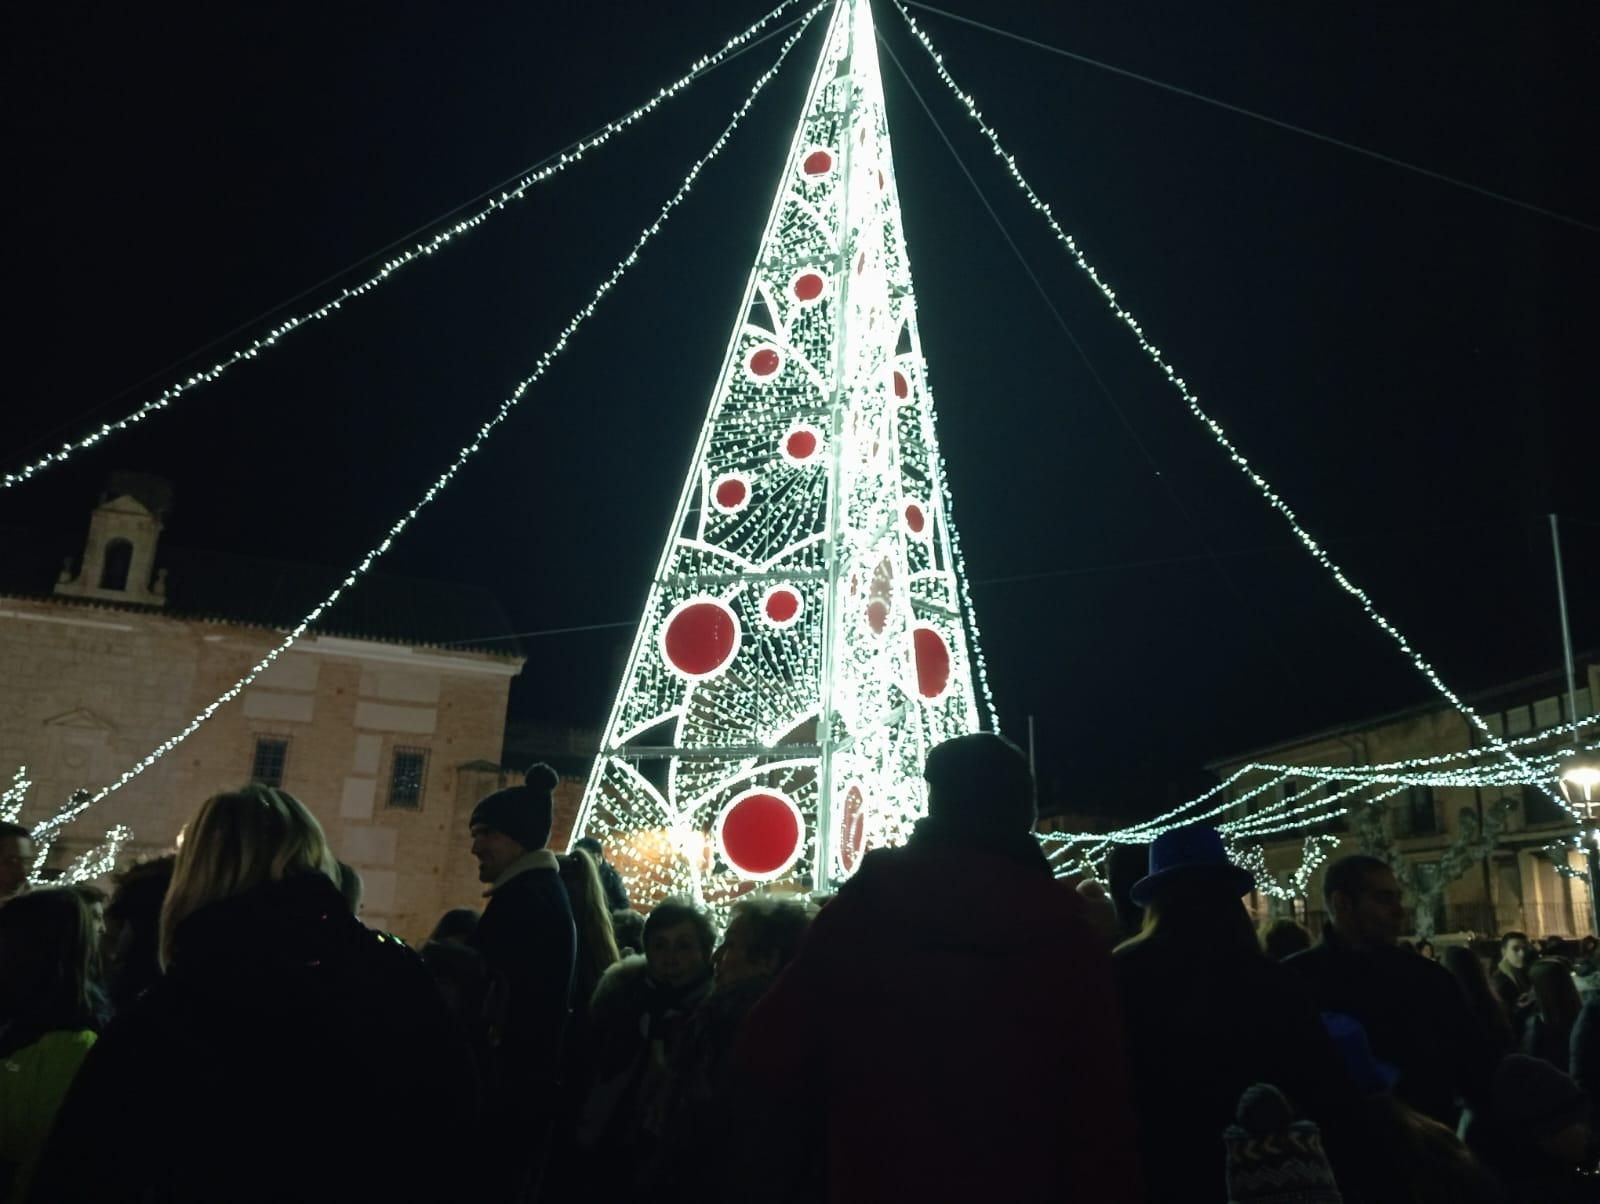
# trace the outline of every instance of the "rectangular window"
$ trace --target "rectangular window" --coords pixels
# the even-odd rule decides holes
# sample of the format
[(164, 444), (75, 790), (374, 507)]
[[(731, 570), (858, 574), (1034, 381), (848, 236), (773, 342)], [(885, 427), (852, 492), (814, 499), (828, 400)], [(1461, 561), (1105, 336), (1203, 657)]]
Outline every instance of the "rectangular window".
[(1532, 720), (1531, 709), (1526, 705), (1514, 708), (1505, 712), (1506, 720), (1506, 734), (1510, 736), (1517, 736), (1529, 733), (1532, 729)]
[(1432, 835), (1438, 832), (1436, 807), (1432, 787), (1416, 786), (1409, 789), (1407, 799), (1407, 805), (1409, 812), (1409, 829), (1411, 835)]
[(258, 737), (255, 743), (250, 781), (279, 789), (283, 786), (289, 739), (280, 737)]
[(387, 805), (392, 808), (420, 810), (423, 794), (428, 753), (426, 749), (410, 747), (397, 747), (393, 754), (391, 781)]
[(1562, 705), (1560, 699), (1555, 697), (1540, 700), (1534, 704), (1534, 721), (1536, 729), (1542, 730), (1560, 725)]

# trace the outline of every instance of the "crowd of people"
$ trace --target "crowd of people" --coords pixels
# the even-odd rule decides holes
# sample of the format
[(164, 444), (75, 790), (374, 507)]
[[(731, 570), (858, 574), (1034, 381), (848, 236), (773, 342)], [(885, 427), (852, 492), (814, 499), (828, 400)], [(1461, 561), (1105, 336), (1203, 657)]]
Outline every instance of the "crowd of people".
[(660, 900), (641, 915), (596, 841), (549, 850), (556, 774), (543, 765), (476, 805), (469, 823), (484, 905), (447, 911), (418, 949), (360, 922), (361, 877), (336, 859), (315, 817), (292, 795), (260, 784), (207, 799), (186, 826), (177, 853), (122, 870), (109, 896), (89, 886), (27, 888), (28, 832), (0, 825), (0, 1202), (399, 1201), (1084, 1201), (1096, 1204), (1563, 1204), (1600, 1199), (1590, 1101), (1600, 1084), (1600, 975), (1593, 942), (1570, 955), (1506, 932), (1491, 963), (1464, 943), (1405, 945), (1407, 914), (1395, 874), (1383, 860), (1354, 854), (1327, 868), (1321, 934), (1285, 919), (1257, 932), (1243, 901), (1256, 885), (1209, 826), (1176, 827), (1156, 838), (1131, 889), (1055, 877), (1034, 836), (1034, 792), (1025, 757), (999, 737), (979, 733), (939, 745), (927, 760), (928, 811), (902, 847), (872, 851), (831, 899), (749, 893), (731, 906), (720, 934), (711, 914), (685, 899)]

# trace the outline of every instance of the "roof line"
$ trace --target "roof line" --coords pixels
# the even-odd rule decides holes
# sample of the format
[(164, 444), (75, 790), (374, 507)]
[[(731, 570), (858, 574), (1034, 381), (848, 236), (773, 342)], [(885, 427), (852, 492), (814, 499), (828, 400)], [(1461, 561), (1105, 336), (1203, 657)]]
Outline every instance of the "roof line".
[[(1454, 708), (1442, 703), (1430, 702), (1416, 704), (1277, 742), (1248, 751), (1207, 761), (1203, 767), (1212, 771), (1257, 760), (1267, 754), (1373, 729), (1402, 719), (1436, 713), (1460, 714)], [(1562, 682), (1565, 676), (1564, 669), (1555, 669), (1464, 695), (1464, 700), (1471, 704), (1518, 692), (1531, 686), (1549, 681)], [(1585, 669), (1600, 659), (1600, 650), (1586, 650), (1575, 654), (1575, 659), (1585, 663)], [(1591, 722), (1600, 722), (1600, 716), (1591, 716)]]
[[(228, 616), (169, 609), (152, 605), (121, 603), (109, 599), (50, 594), (19, 593), (0, 590), (0, 599), (57, 604), (185, 621), (209, 623), (284, 634), (290, 629)], [(527, 661), (518, 653), (486, 648), (468, 647), (458, 643), (402, 639), (355, 631), (318, 628), (309, 629), (302, 638), (326, 637), (355, 640), (391, 646), (436, 650), (448, 654), (478, 655), (504, 661)]]

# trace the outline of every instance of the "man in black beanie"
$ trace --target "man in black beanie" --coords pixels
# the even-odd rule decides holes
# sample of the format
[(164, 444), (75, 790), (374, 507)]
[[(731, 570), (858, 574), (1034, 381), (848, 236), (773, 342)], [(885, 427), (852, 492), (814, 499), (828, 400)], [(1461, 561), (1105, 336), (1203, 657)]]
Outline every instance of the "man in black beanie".
[(472, 849), (488, 901), (471, 941), (484, 960), (491, 981), (483, 1035), (486, 1146), (495, 1156), (484, 1161), (487, 1200), (520, 1201), (534, 1198), (547, 1154), (562, 1036), (569, 1009), (576, 940), (574, 919), (554, 854), (545, 848), (553, 822), (552, 792), (560, 779), (548, 765), (538, 764), (528, 770), (525, 784), (501, 790), (481, 800), (471, 814)]
[[(927, 758), (928, 816), (917, 822), (905, 847), (874, 849), (814, 921), (798, 953), (746, 1019), (737, 1057), (763, 1106), (783, 1109), (792, 1124), (822, 1123), (827, 1133), (812, 1144), (828, 1150), (826, 1198), (835, 1201), (906, 1199), (1094, 1200), (1099, 1204), (1131, 1204), (1142, 1199), (1129, 1086), (1106, 943), (1092, 930), (1079, 895), (1055, 879), (1034, 835), (1034, 786), (1024, 755), (998, 735), (977, 732), (935, 746)], [(768, 1123), (765, 1132), (784, 1133), (783, 1123)]]

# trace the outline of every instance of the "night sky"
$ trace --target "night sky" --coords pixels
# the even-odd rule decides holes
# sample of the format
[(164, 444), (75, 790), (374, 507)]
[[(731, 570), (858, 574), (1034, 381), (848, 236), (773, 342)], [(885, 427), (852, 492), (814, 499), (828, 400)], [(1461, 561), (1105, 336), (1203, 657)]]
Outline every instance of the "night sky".
[[(1201, 5), (945, 0), (949, 10), (1565, 213), (1567, 224), (921, 11), (923, 24), (1068, 229), (1256, 465), (1453, 686), (1467, 692), (1560, 665), (1546, 512), (1563, 513), (1576, 643), (1600, 645), (1600, 421), (1592, 374), (1600, 241), (1594, 157), (1600, 138), (1599, 12), (1591, 5)], [(260, 328), (265, 312), (382, 249), (637, 104), (765, 11), (766, 0), (715, 4), (12, 5), (6, 11), (8, 344), (0, 460), (9, 469), (96, 421), (125, 413), (191, 366)], [(1231, 467), (1005, 177), (887, 0), (876, 19), (1049, 297), (1043, 300), (891, 61), (882, 64), (928, 371), (1003, 726), (1017, 736), (1031, 713), (1057, 801), (1139, 815), (1207, 760), (1428, 699), (1429, 688)], [(89, 508), (111, 470), (154, 471), (177, 486), (169, 542), (343, 567), (372, 544), (532, 365), (704, 149), (779, 46), (775, 39), (741, 57), (442, 255), (71, 465), (0, 495), (0, 528), (45, 529), (76, 554)], [(490, 587), (522, 632), (634, 620), (642, 603), (716, 375), (822, 33), (820, 18), (722, 157), (512, 421), (382, 562), (389, 571)], [(631, 629), (530, 638), (515, 716), (599, 728)]]

